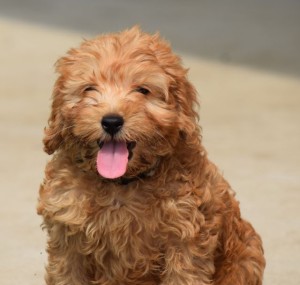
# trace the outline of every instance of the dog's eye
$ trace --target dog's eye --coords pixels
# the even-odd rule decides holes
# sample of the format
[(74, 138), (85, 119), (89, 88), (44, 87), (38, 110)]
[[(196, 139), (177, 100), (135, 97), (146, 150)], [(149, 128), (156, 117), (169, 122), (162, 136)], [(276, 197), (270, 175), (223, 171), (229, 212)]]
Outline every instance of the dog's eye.
[(95, 88), (97, 87), (91, 86), (87, 86), (84, 90), (84, 92), (95, 91), (99, 91)]
[(147, 95), (151, 92), (149, 90), (143, 87), (139, 87), (134, 90), (144, 95)]

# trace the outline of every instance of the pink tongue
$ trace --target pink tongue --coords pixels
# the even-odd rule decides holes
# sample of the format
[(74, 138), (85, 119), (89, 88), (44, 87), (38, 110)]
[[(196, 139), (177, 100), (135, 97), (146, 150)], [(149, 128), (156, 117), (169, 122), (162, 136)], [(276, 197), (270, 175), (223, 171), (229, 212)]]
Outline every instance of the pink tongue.
[(111, 141), (109, 142), (105, 142), (103, 146), (99, 151), (97, 157), (97, 169), (100, 175), (106, 178), (112, 179), (120, 177), (124, 175), (126, 171), (128, 160), (128, 151), (127, 147), (126, 142), (121, 142)]

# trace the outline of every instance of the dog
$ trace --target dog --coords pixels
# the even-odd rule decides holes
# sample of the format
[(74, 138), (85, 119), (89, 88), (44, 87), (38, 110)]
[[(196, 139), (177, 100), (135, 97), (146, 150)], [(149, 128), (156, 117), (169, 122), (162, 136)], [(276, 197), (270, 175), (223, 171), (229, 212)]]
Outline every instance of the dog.
[(43, 218), (43, 227), (47, 230), (48, 238), (47, 247), (48, 261), (45, 280), (48, 285), (78, 285), (82, 284), (121, 285), (137, 284), (150, 285), (261, 285), (265, 263), (261, 239), (250, 224), (241, 218), (239, 205), (230, 186), (207, 156), (202, 140), (197, 109), (197, 92), (187, 78), (187, 70), (182, 66), (181, 59), (173, 53), (168, 43), (157, 34), (146, 34), (138, 26), (118, 33), (103, 35), (91, 40), (86, 40), (77, 48), (71, 49), (55, 63), (58, 77), (54, 87), (51, 114), (43, 136), (44, 150), (53, 155), (45, 170), (45, 177), (39, 191), (38, 212)]

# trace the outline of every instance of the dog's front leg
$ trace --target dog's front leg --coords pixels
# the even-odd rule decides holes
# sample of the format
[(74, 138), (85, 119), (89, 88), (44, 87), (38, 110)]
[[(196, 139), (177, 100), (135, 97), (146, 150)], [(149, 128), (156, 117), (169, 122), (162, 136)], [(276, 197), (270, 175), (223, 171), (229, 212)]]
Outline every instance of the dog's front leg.
[(205, 256), (202, 260), (199, 256), (192, 255), (193, 248), (187, 245), (185, 246), (176, 246), (168, 248), (165, 255), (165, 268), (163, 276), (163, 280), (161, 285), (212, 285), (212, 277), (214, 270), (214, 262)]
[(82, 255), (76, 251), (76, 236), (72, 236), (70, 237), (66, 236), (66, 226), (61, 224), (54, 224), (48, 228), (49, 237), (48, 242), (48, 264), (46, 267), (46, 274), (45, 278), (47, 285), (75, 285), (90, 284), (90, 281), (88, 279), (89, 274), (86, 266), (87, 264), (86, 256)]

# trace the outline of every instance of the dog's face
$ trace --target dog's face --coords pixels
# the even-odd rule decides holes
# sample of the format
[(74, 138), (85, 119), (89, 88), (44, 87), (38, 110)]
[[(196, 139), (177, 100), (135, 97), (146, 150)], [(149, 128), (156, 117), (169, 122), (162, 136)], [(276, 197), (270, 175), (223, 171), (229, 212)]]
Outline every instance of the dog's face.
[(59, 60), (57, 66), (59, 77), (54, 88), (53, 97), (52, 111), (49, 121), (49, 126), (45, 131), (44, 143), (46, 152), (51, 153), (60, 148), (65, 151), (77, 149), (80, 154), (80, 149), (88, 148), (93, 150), (89, 157), (82, 157), (83, 160), (89, 159), (102, 177), (112, 179), (124, 176), (131, 177), (149, 170), (157, 164), (161, 158), (173, 154), (181, 134), (187, 134), (195, 129), (195, 112), (192, 107), (196, 100), (195, 90), (186, 78), (186, 70), (181, 66), (179, 58), (172, 53), (168, 45), (156, 35), (143, 34), (137, 27), (121, 33), (99, 37), (94, 40), (85, 42), (77, 49), (70, 50), (67, 55)]

